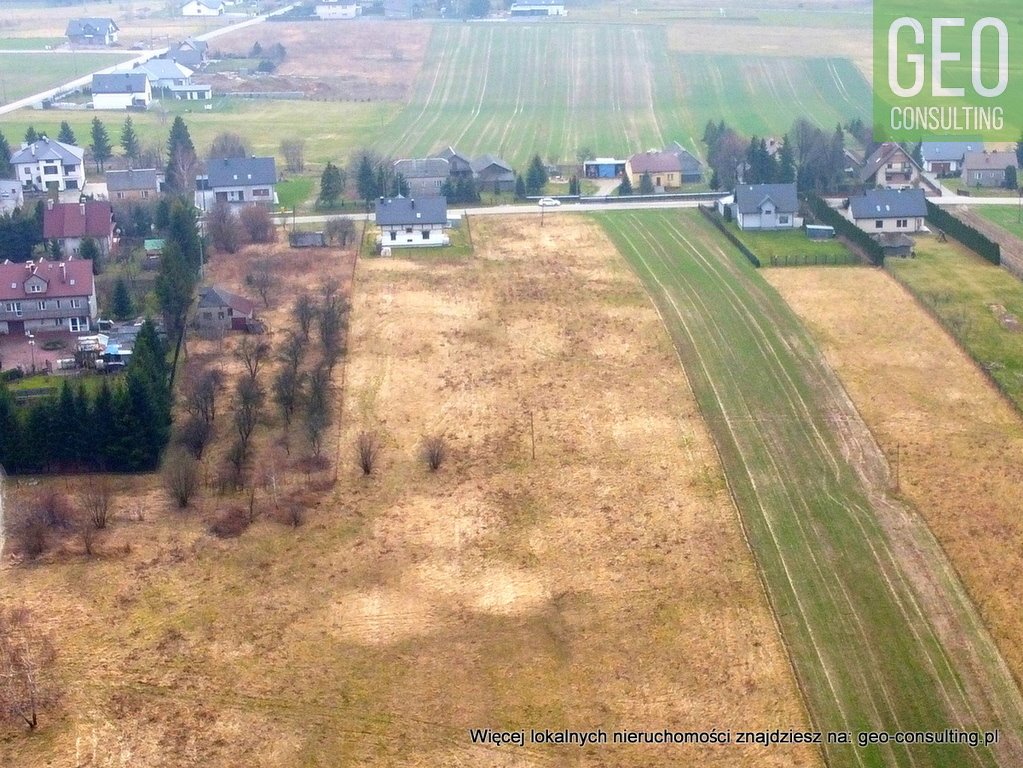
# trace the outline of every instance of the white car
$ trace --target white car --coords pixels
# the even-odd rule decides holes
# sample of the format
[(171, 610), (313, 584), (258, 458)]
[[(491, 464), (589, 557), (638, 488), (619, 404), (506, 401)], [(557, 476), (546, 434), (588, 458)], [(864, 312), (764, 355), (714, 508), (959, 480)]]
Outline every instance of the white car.
[(549, 197), (544, 197), (539, 199), (538, 205), (542, 207), (552, 207), (561, 205), (561, 201), (557, 199)]

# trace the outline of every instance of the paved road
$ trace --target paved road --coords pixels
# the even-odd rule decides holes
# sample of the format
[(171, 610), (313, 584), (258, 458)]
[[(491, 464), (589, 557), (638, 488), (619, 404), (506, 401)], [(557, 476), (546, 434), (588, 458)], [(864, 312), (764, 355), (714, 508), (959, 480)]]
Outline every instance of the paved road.
[[(57, 87), (0, 106), (0, 116), (23, 108), (30, 107), (43, 101), (89, 85), (94, 74), (106, 74), (132, 67), (159, 56), (166, 52), (169, 48), (162, 48), (143, 52), (128, 61), (95, 71)], [(269, 17), (288, 12), (294, 6), (288, 5), (269, 14), (246, 19), (247, 20), (195, 36), (197, 40), (208, 41), (221, 36), (265, 21)], [(11, 51), (17, 53), (52, 53), (52, 51)], [(128, 51), (109, 51), (105, 49), (97, 52), (124, 54)], [(95, 52), (90, 49), (89, 53)]]

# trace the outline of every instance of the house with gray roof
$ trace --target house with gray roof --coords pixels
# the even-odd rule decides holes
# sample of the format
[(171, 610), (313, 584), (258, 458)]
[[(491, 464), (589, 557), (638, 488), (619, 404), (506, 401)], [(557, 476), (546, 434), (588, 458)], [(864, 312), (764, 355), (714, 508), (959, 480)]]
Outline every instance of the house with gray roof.
[(54, 140), (44, 137), (31, 144), (24, 144), (21, 149), (12, 153), (11, 162), (15, 171), (15, 177), (26, 190), (51, 191), (79, 190), (85, 187), (84, 148)]
[(1006, 185), (1006, 170), (1010, 167), (1018, 170), (1018, 161), (1014, 151), (979, 151), (967, 153), (963, 165), (963, 173), (962, 177), (965, 184), (971, 187), (1002, 187)]
[(152, 100), (152, 92), (149, 79), (144, 72), (127, 72), (93, 75), (91, 87), (94, 110), (122, 110), (132, 108), (147, 109)]
[(922, 141), (920, 148), (920, 153), (923, 163), (924, 171), (942, 176), (955, 175), (961, 172), (964, 159), (967, 153), (984, 150), (983, 142), (939, 141)]
[(156, 92), (174, 85), (184, 85), (189, 83), (194, 71), (183, 64), (169, 59), (154, 58), (142, 64), (136, 65), (135, 70), (143, 73), (149, 78), (151, 89)]
[(732, 206), (733, 218), (741, 230), (784, 230), (797, 228), (802, 225), (802, 220), (798, 217), (799, 205), (795, 183), (782, 183), (778, 184), (738, 185), (735, 190), (735, 200)]
[(375, 222), (382, 232), (378, 241), (383, 247), (419, 247), (448, 245), (450, 241), (444, 230), (448, 228), (447, 203), (446, 198), (437, 196), (418, 198), (405, 198), (400, 196), (393, 198), (381, 198), (376, 205)]
[(858, 227), (871, 234), (896, 233), (914, 233), (922, 231), (925, 227), (925, 219), (927, 214), (926, 199), (922, 189), (915, 188), (902, 190), (890, 189), (877, 189), (867, 190), (863, 195), (849, 198), (848, 205), (849, 216)]
[(200, 287), (195, 323), (201, 329), (222, 331), (233, 330), (247, 331), (255, 329), (255, 302), (217, 286)]
[(436, 196), (441, 194), (441, 189), (449, 177), (450, 166), (446, 159), (433, 157), (435, 158), (402, 159), (394, 162), (393, 169), (395, 174), (401, 174), (408, 183), (410, 196), (415, 197)]
[(471, 165), (475, 182), (481, 191), (492, 191), (496, 194), (503, 192), (514, 192), (516, 180), (515, 173), (511, 166), (502, 159), (490, 154), (485, 154), (473, 160)]
[(219, 16), (224, 14), (225, 10), (225, 5), (223, 0), (190, 0), (181, 7), (181, 14), (184, 16), (197, 17)]
[(219, 202), (225, 202), (235, 207), (256, 204), (271, 208), (278, 204), (275, 187), (277, 180), (275, 161), (273, 157), (250, 157), (246, 158), (221, 158), (211, 159), (207, 164), (207, 174), (198, 178), (196, 197), (196, 205), (206, 211)]
[(83, 18), (74, 18), (69, 21), (66, 30), (66, 35), (71, 45), (94, 46), (111, 46), (117, 42), (119, 28), (113, 20), (108, 18), (97, 18), (85, 17)]
[(163, 182), (163, 173), (155, 169), (130, 169), (107, 171), (106, 182), (108, 193), (108, 199), (112, 202), (139, 201), (156, 199), (160, 193)]
[(182, 42), (172, 46), (159, 58), (175, 61), (195, 71), (202, 68), (208, 59), (208, 42), (187, 38)]
[(472, 162), (471, 159), (461, 154), (450, 145), (433, 156), (448, 161), (449, 178), (456, 181), (461, 180), (472, 180), (473, 176)]

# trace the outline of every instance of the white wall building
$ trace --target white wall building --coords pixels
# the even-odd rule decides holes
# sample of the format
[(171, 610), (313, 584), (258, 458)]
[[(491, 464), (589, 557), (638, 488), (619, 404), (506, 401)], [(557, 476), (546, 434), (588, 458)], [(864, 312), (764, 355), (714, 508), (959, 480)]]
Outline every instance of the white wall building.
[(25, 189), (34, 189), (38, 191), (49, 191), (82, 190), (85, 184), (84, 149), (76, 146), (63, 143), (44, 137), (30, 145), (26, 145), (12, 154), (11, 162), (15, 170), (16, 178)]
[(101, 74), (93, 75), (92, 84), (93, 108), (97, 110), (122, 110), (130, 108), (147, 108), (152, 100), (152, 92), (149, 79), (144, 72)]

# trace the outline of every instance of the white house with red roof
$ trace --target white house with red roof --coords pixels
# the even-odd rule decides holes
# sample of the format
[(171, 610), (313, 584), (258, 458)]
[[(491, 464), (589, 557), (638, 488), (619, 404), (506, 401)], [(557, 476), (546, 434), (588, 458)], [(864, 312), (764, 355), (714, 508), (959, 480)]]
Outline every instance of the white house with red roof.
[(89, 331), (95, 322), (98, 312), (92, 265), (89, 261), (69, 260), (61, 262), (46, 261), (19, 263), (3, 262), (0, 266), (0, 334), (25, 334), (30, 332), (67, 331), (76, 333)]
[(61, 251), (66, 257), (78, 256), (82, 241), (87, 238), (94, 239), (103, 257), (110, 254), (114, 241), (114, 221), (112, 207), (108, 201), (87, 201), (79, 203), (55, 203), (49, 199), (43, 218), (43, 238), (48, 241), (55, 240), (59, 243)]
[(198, 326), (203, 329), (213, 329), (221, 331), (232, 330), (249, 330), (255, 319), (255, 302), (216, 286), (201, 287), (195, 319)]

